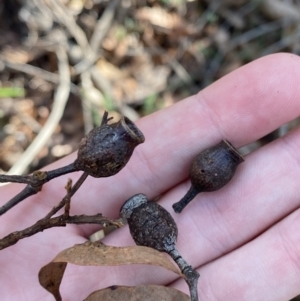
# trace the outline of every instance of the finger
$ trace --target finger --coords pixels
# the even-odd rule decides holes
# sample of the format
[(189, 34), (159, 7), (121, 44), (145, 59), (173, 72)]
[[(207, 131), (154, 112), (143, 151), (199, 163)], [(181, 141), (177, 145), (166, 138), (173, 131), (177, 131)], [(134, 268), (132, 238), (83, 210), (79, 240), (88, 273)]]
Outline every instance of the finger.
[[(209, 300), (253, 301), (274, 301), (289, 300), (300, 293), (299, 282), (300, 284), (300, 231), (298, 231), (300, 225), (300, 211), (299, 209), (252, 241), (231, 253), (224, 256), (214, 261), (199, 269), (201, 276), (199, 280), (199, 298), (204, 301)], [(172, 286), (183, 291), (187, 292), (186, 284), (181, 281), (176, 281)]]
[[(49, 293), (39, 284), (38, 277), (39, 270), (53, 259), (58, 253), (64, 249), (72, 246), (77, 243), (82, 243), (86, 240), (78, 233), (77, 228), (68, 226), (67, 228), (51, 229), (37, 234), (33, 237), (19, 241), (17, 244), (1, 251), (0, 262), (1, 270), (0, 277), (1, 289), (0, 287), (1, 297), (1, 301), (22, 300), (43, 300), (48, 301), (53, 300), (53, 296)], [(73, 297), (67, 300), (84, 300), (82, 299), (77, 299), (76, 293), (76, 289), (70, 287), (71, 292), (73, 292)], [(84, 271), (81, 275), (81, 280), (85, 276)], [(79, 289), (81, 284), (77, 284)], [(68, 279), (65, 280), (68, 284)]]
[[(299, 115), (300, 104), (297, 100), (300, 95), (297, 80), (300, 75), (300, 71), (297, 67), (298, 56), (279, 54), (263, 58), (243, 67), (222, 79), (197, 95), (139, 121), (138, 125), (146, 135), (146, 142), (137, 148), (130, 162), (118, 175), (105, 179), (89, 179), (72, 199), (72, 212), (77, 213), (82, 213), (83, 205), (86, 213), (90, 214), (99, 211), (108, 216), (117, 217), (117, 210), (127, 197), (138, 192), (143, 192), (151, 198), (161, 194), (187, 177), (188, 166), (196, 153), (223, 138), (230, 140), (237, 147), (253, 141)], [(37, 196), (31, 198), (30, 206), (40, 203), (51, 207), (61, 198), (66, 176), (52, 181), (44, 187), (42, 192)], [(19, 210), (14, 217), (18, 220), (19, 215), (27, 206), (24, 202), (18, 206)], [(76, 179), (76, 173), (71, 177)], [(64, 163), (69, 160), (65, 158)]]
[[(266, 297), (266, 287), (276, 292), (268, 300), (276, 301), (283, 300), (283, 293), (276, 288), (284, 278), (288, 280), (282, 285), (288, 292), (286, 298), (294, 296), (297, 292), (299, 280), (298, 272), (292, 265), (296, 261), (294, 252), (285, 272), (287, 274), (289, 270), (293, 271), (292, 276), (281, 275), (277, 273), (277, 279), (272, 279), (274, 272), (274, 266), (278, 263), (279, 272), (287, 263), (284, 257), (286, 250), (293, 250), (293, 246), (299, 245), (300, 237), (298, 243), (287, 237), (288, 243), (283, 242), (284, 248), (278, 248), (279, 240), (275, 237), (278, 233), (284, 235), (285, 231), (279, 232), (269, 230), (258, 239), (259, 244), (253, 245), (252, 240), (276, 222), (294, 210), (299, 206), (298, 185), (299, 171), (295, 166), (295, 162), (299, 162), (300, 157), (296, 157), (300, 144), (300, 129), (299, 129), (249, 155), (233, 180), (228, 186), (218, 192), (199, 195), (198, 200), (193, 201), (180, 216), (172, 213), (178, 224), (179, 234), (177, 248), (186, 260), (194, 266), (198, 266), (214, 260), (215, 266), (208, 265), (200, 270), (201, 276), (199, 281), (200, 289), (200, 297), (204, 300), (219, 300), (225, 297), (226, 300), (259, 300), (260, 296)], [(91, 289), (101, 288), (118, 283), (129, 285), (152, 283), (165, 285), (177, 277), (172, 274), (163, 272), (154, 268), (130, 266), (110, 268), (103, 271), (88, 271), (92, 279), (98, 279), (104, 274), (100, 284), (93, 280), (89, 284)], [(105, 238), (104, 242), (110, 245), (124, 246), (135, 244), (129, 236), (128, 227), (124, 228)], [(159, 202), (166, 208), (170, 209), (174, 198), (177, 198), (178, 194), (187, 190), (187, 183), (183, 183), (166, 194)], [(71, 270), (73, 285), (80, 282), (82, 275), (86, 270), (76, 268), (75, 272)], [(175, 287), (188, 293), (186, 284), (182, 281), (174, 283)], [(229, 256), (224, 256), (229, 259), (223, 263), (222, 255), (226, 254), (235, 249)], [(277, 244), (270, 247), (268, 243), (263, 243), (272, 240)], [(252, 249), (243, 249), (252, 245)], [(274, 281), (270, 287), (268, 281)], [(278, 251), (283, 254), (278, 257)], [(232, 254), (239, 254), (234, 258)], [(66, 288), (68, 294), (72, 293)], [(246, 247), (241, 247), (245, 242)], [(296, 223), (293, 229), (297, 229)], [(271, 252), (277, 252), (274, 256)], [(257, 290), (262, 294), (256, 294)]]
[[(126, 168), (118, 175), (110, 179), (98, 179), (90, 181), (78, 192), (78, 197), (73, 200), (72, 209), (81, 211), (106, 212), (116, 215), (119, 206), (129, 196), (137, 192), (144, 192), (151, 197), (159, 194), (186, 176), (188, 163), (198, 150), (203, 148), (225, 134), (230, 135), (230, 127), (236, 136), (224, 136), (238, 146), (247, 143), (272, 130), (280, 124), (292, 119), (299, 114), (299, 106), (296, 101), (299, 92), (295, 87), (294, 78), (300, 78), (296, 66), (295, 57), (279, 56), (271, 56), (258, 63), (253, 63), (243, 68), (241, 73), (237, 72), (219, 81), (216, 86), (222, 93), (215, 100), (215, 94), (208, 89), (203, 92), (206, 100), (200, 104), (199, 95), (159, 113), (153, 115), (151, 119), (147, 118), (140, 121), (140, 126), (149, 138), (149, 146), (145, 148), (147, 142), (136, 150), (134, 157)], [(35, 205), (30, 214), (33, 219), (36, 213), (40, 214), (39, 208), (39, 202), (48, 203), (51, 207), (61, 196), (63, 181), (60, 179), (47, 184), (38, 198), (32, 198)], [(222, 126), (223, 133), (221, 134), (220, 125), (215, 122), (216, 118), (211, 116), (210, 109), (202, 103), (216, 103), (214, 111), (224, 114), (227, 106), (227, 113), (231, 116), (230, 121), (237, 120), (227, 128)], [(247, 86), (249, 79), (259, 75), (269, 79), (273, 78), (273, 83), (266, 82), (263, 86), (258, 76), (256, 84), (260, 93), (256, 92), (252, 95)], [(235, 83), (235, 77), (245, 78), (244, 85), (239, 84), (238, 88), (235, 94), (240, 96), (231, 103), (231, 98)], [(19, 214), (15, 216), (16, 225), (22, 219), (25, 207), (20, 207)], [(274, 86), (278, 87), (282, 98), (272, 101), (275, 97)], [(271, 74), (275, 74), (282, 70), (278, 81)], [(190, 119), (186, 120), (181, 113), (186, 111)], [(264, 126), (264, 128), (255, 128), (257, 123)], [(195, 253), (199, 248), (188, 248)], [(217, 101), (223, 109), (218, 111)], [(269, 105), (270, 109), (262, 113), (267, 107), (266, 101)], [(244, 132), (243, 137), (239, 137), (238, 132)], [(159, 123), (163, 124), (161, 129), (156, 127)], [(186, 127), (187, 131), (183, 134), (181, 129)], [(214, 98), (208, 99), (211, 92)], [(196, 221), (201, 220), (196, 215)], [(168, 121), (165, 116), (171, 117)], [(171, 206), (171, 197), (168, 202)], [(233, 106), (231, 110), (228, 103)], [(155, 173), (156, 166), (159, 171)], [(184, 255), (190, 255), (187, 251)], [(263, 69), (259, 68), (262, 63)], [(227, 87), (222, 90), (223, 85)], [(220, 101), (223, 96), (224, 101)], [(190, 241), (189, 237), (185, 240)]]
[[(240, 167), (232, 180), (228, 185), (217, 192), (199, 194), (194, 201), (188, 205), (181, 215), (175, 214), (172, 209), (172, 204), (189, 189), (190, 182), (183, 183), (172, 189), (160, 199), (159, 203), (173, 215), (178, 227), (178, 240), (176, 246), (181, 254), (192, 266), (197, 267), (214, 260), (236, 249), (252, 240), (280, 220), (298, 208), (300, 203), (299, 194), (299, 184), (300, 170), (297, 165), (300, 160), (298, 152), (300, 145), (300, 128), (286, 136), (248, 155), (244, 163)], [(133, 240), (129, 236), (128, 227), (115, 232), (104, 239), (104, 243), (124, 245), (133, 244)], [(175, 277), (167, 279), (171, 282)], [(125, 273), (120, 272), (125, 278)]]
[(224, 138), (229, 140), (237, 147), (244, 145), (268, 133), (284, 123), (300, 115), (300, 104), (298, 100), (300, 96), (300, 89), (297, 81), (300, 77), (300, 70), (294, 64), (300, 59), (294, 56), (276, 55), (261, 59), (234, 72), (200, 93), (167, 109), (142, 119), (139, 124), (145, 134), (146, 142), (137, 148), (134, 156), (126, 168), (115, 177), (108, 179), (103, 182), (96, 179), (91, 181), (91, 185), (98, 185), (101, 189), (101, 200), (97, 190), (89, 189), (89, 199), (94, 201), (96, 193), (98, 203), (92, 201), (91, 210), (101, 208), (106, 215), (116, 216), (116, 210), (126, 198), (138, 192), (143, 192), (151, 198), (159, 195), (183, 180), (187, 175), (190, 162), (198, 152)]
[[(298, 208), (300, 203), (299, 192), (299, 184), (300, 170), (299, 166), (300, 158), (298, 150), (300, 146), (300, 128), (247, 156), (245, 162), (239, 167), (235, 176), (227, 186), (216, 192), (199, 194), (194, 201), (189, 204), (181, 215), (173, 215), (178, 226), (179, 232), (178, 247), (184, 256), (189, 259), (193, 266), (200, 266), (225, 254), (246, 243)], [(173, 189), (159, 201), (166, 209), (172, 212), (172, 203), (186, 192), (190, 183), (185, 182)]]

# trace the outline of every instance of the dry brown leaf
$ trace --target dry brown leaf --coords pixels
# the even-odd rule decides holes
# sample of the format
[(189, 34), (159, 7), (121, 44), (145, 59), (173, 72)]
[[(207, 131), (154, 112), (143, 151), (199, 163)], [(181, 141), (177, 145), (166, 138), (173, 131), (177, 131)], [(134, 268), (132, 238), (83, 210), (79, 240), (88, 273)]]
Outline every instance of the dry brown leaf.
[(99, 70), (106, 79), (112, 81), (121, 80), (127, 77), (127, 73), (123, 71), (109, 62), (102, 58), (98, 60), (96, 65)]
[(182, 27), (186, 26), (185, 22), (182, 19), (178, 14), (168, 12), (164, 9), (160, 7), (145, 7), (138, 9), (135, 14), (136, 19), (149, 22), (153, 25), (159, 26), (159, 27), (171, 30), (178, 27)]
[(141, 301), (139, 300), (156, 301), (158, 300), (163, 301), (189, 301), (191, 297), (177, 290), (172, 288), (155, 285), (141, 285), (136, 287), (118, 286), (112, 286), (95, 292), (88, 296), (84, 301), (103, 301), (101, 300), (110, 301)]
[(150, 248), (141, 246), (121, 247), (117, 247), (107, 246), (100, 242), (95, 242), (93, 243), (89, 241), (83, 244), (78, 244), (61, 252), (48, 264), (41, 269), (39, 273), (39, 278), (40, 284), (54, 296), (57, 301), (62, 300), (59, 292), (59, 288), (67, 263), (84, 266), (109, 266), (133, 264), (145, 264), (157, 266), (160, 266), (182, 276), (182, 274), (174, 263), (167, 259), (167, 257), (162, 253)]
[(42, 286), (54, 296), (55, 300), (62, 300), (59, 289), (67, 264), (68, 263), (61, 262), (57, 262), (59, 263), (51, 263), (51, 267), (50, 269), (48, 264), (42, 268), (39, 273), (39, 281), (41, 285)]

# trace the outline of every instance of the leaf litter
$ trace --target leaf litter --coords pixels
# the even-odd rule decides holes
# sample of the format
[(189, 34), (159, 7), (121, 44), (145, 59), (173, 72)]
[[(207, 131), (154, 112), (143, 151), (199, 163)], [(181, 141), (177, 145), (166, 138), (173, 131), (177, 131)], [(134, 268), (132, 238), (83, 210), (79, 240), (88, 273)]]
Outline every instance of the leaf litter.
[(86, 242), (82, 244), (77, 244), (60, 252), (52, 261), (40, 269), (39, 278), (40, 285), (48, 291), (54, 296), (56, 301), (62, 300), (60, 292), (60, 285), (62, 281), (64, 273), (68, 263), (83, 266), (111, 266), (135, 264), (143, 264), (162, 267), (170, 271), (175, 273), (179, 276), (184, 277), (172, 261), (168, 259), (166, 255), (148, 247), (137, 246), (121, 247), (108, 246), (100, 242)]

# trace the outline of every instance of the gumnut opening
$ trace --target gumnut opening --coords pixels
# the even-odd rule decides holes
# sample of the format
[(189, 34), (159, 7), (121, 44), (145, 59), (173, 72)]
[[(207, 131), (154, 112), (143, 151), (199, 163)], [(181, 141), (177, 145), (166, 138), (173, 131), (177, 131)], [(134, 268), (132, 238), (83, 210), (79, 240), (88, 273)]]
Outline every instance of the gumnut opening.
[(130, 217), (134, 210), (140, 206), (140, 205), (148, 202), (147, 196), (143, 194), (137, 194), (133, 196), (126, 201), (125, 202), (122, 206), (120, 210), (120, 217), (126, 219), (130, 218)]

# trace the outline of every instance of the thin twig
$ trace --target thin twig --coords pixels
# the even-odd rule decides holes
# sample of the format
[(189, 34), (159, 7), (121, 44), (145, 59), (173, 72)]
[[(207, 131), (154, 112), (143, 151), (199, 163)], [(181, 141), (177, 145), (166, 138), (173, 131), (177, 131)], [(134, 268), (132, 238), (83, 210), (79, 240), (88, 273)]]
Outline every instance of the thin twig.
[(179, 62), (175, 57), (170, 57), (168, 54), (167, 56), (165, 51), (158, 43), (158, 42), (153, 39), (144, 40), (146, 41), (152, 52), (151, 55), (156, 54), (163, 55), (169, 65), (174, 71), (179, 78), (185, 83), (188, 84), (192, 83), (193, 79), (192, 78), (186, 70)]
[(89, 133), (93, 128), (92, 110), (91, 106), (91, 102), (88, 96), (88, 93), (94, 89), (95, 89), (92, 83), (91, 79), (91, 75), (89, 71), (84, 71), (86, 72), (81, 73), (80, 78), (81, 79), (82, 91), (81, 95), (82, 97), (82, 102), (83, 114), (84, 124), (85, 134)]
[[(249, 43), (252, 40), (261, 36), (279, 29), (282, 27), (282, 20), (267, 23), (260, 26), (256, 28), (252, 29), (233, 39), (226, 45), (223, 51), (218, 53), (212, 61), (207, 71), (206, 70), (206, 75), (204, 81), (204, 86), (209, 85), (214, 79), (216, 74), (220, 67), (225, 55), (231, 51), (235, 48), (241, 45)], [(288, 22), (290, 25), (293, 22)]]
[(0, 174), (0, 183), (16, 183), (31, 184), (32, 180), (30, 176), (26, 176), (12, 175)]
[[(44, 80), (55, 84), (59, 84), (60, 82), (60, 75), (53, 73), (50, 72), (29, 64), (25, 64), (15, 63), (9, 61), (3, 58), (0, 58), (3, 63), (4, 63), (5, 67), (14, 70), (22, 72), (30, 75), (36, 77), (38, 77)], [(72, 83), (71, 84), (71, 89), (72, 93), (77, 94), (79, 94), (79, 90), (77, 86)]]
[(298, 4), (293, 4), (293, 1), (271, 0), (261, 0), (263, 1), (259, 1), (261, 11), (268, 17), (274, 20), (278, 19), (282, 19), (285, 18), (290, 20), (292, 19), (296, 21), (297, 22), (299, 22), (299, 15), (300, 11), (298, 6), (296, 5)]
[(197, 301), (199, 300), (198, 295), (198, 280), (200, 276), (200, 274), (189, 265), (182, 257), (176, 248), (175, 248), (168, 253), (178, 265), (181, 271), (184, 275), (185, 276), (185, 280), (187, 283), (189, 287), (191, 297), (191, 301)]
[(21, 156), (14, 166), (9, 170), (7, 174), (22, 174), (28, 166), (36, 156), (42, 148), (48, 141), (54, 131), (62, 116), (70, 93), (70, 75), (68, 61), (65, 51), (62, 47), (57, 47), (56, 53), (58, 60), (58, 66), (60, 78), (60, 83), (57, 89), (57, 92), (54, 97), (53, 108), (50, 114), (48, 119), (43, 128), (39, 133), (31, 144), (25, 151)]
[(0, 182), (7, 182), (24, 183), (28, 185), (18, 194), (0, 208), (0, 216), (5, 213), (9, 210), (28, 197), (37, 193), (41, 190), (43, 185), (53, 179), (62, 175), (79, 170), (75, 168), (73, 163), (68, 165), (54, 170), (48, 171), (36, 171), (31, 175), (27, 176), (7, 175), (0, 175)]
[[(60, 203), (56, 206), (43, 218), (39, 220), (31, 226), (20, 231), (17, 231), (9, 234), (0, 240), (0, 250), (1, 250), (17, 243), (21, 239), (31, 236), (37, 233), (53, 227), (58, 227), (65, 226), (68, 224), (99, 224), (105, 226), (105, 227), (110, 226), (121, 227), (123, 224), (121, 220), (114, 220), (104, 217), (99, 213), (95, 215), (91, 216), (82, 215), (76, 216), (69, 216), (70, 210), (71, 198), (79, 188), (85, 180), (87, 178), (88, 174), (84, 172), (72, 188), (72, 181), (69, 179), (66, 186), (67, 194)], [(56, 217), (52, 217), (62, 206), (65, 206), (65, 212), (61, 215)], [(103, 117), (106, 120), (108, 120), (106, 113)]]
[(102, 41), (111, 27), (115, 13), (115, 11), (119, 4), (121, 0), (111, 0), (106, 7), (105, 10), (96, 24), (95, 29), (92, 36), (90, 40), (90, 45), (92, 50), (93, 56), (86, 56), (81, 62), (74, 66), (74, 75), (79, 74), (85, 71), (91, 67), (97, 59), (100, 45)]
[(46, 219), (42, 219), (38, 221), (33, 225), (20, 231), (14, 232), (6, 236), (0, 240), (0, 250), (1, 250), (15, 244), (20, 240), (24, 238), (29, 237), (37, 233), (53, 227), (63, 227), (69, 224), (96, 224), (100, 225), (107, 226), (113, 225), (119, 228), (123, 225), (120, 220), (113, 220), (102, 216), (102, 214), (98, 214), (91, 216), (84, 215), (66, 216), (63, 214), (54, 218)]
[[(86, 179), (88, 177), (88, 173), (84, 172), (72, 188), (72, 182), (70, 179), (66, 187), (67, 193), (60, 203), (56, 206), (43, 218), (38, 221), (33, 225), (20, 231), (16, 231), (9, 234), (0, 240), (0, 250), (1, 250), (17, 243), (21, 239), (31, 236), (37, 233), (53, 227), (64, 226), (67, 224), (99, 224), (105, 227), (112, 225), (120, 228), (123, 224), (121, 220), (114, 220), (103, 217), (101, 213), (91, 216), (82, 215), (76, 216), (69, 216), (70, 211), (71, 199)], [(24, 183), (28, 183), (25, 189), (0, 209), (0, 211), (6, 212), (10, 208), (17, 204), (28, 196), (40, 191), (44, 183), (49, 181), (60, 175), (79, 170), (75, 167), (76, 161), (64, 167), (63, 167), (50, 171), (37, 171), (32, 174), (34, 175), (26, 176), (11, 176), (5, 175), (2, 177), (2, 181), (12, 181)], [(108, 112), (105, 111), (102, 119), (101, 126), (105, 126), (112, 117), (108, 117)], [(52, 217), (63, 207), (65, 207), (65, 212), (61, 215), (56, 217)]]
[(37, 0), (33, 0), (34, 5), (38, 8), (40, 12), (43, 16), (43, 18), (48, 19), (53, 25), (53, 20), (52, 16), (53, 16), (52, 10), (48, 7), (44, 1)]
[(66, 205), (66, 202), (69, 202), (71, 198), (80, 187), (88, 176), (88, 175), (85, 171), (71, 189), (68, 189), (68, 185), (66, 188), (67, 188), (67, 193), (66, 195), (57, 206), (53, 207), (53, 209), (43, 218), (44, 220), (48, 219), (58, 212), (58, 211)]
[[(71, 203), (71, 199), (70, 195), (72, 194), (72, 181), (73, 180), (69, 179), (67, 185), (66, 184), (65, 188), (67, 191), (67, 195), (68, 197), (66, 199), (64, 211), (64, 217), (69, 217), (70, 213)], [(74, 194), (76, 192), (73, 192), (73, 196)]]
[(16, 195), (9, 201), (0, 208), (0, 215), (4, 214), (5, 213), (12, 208), (22, 201), (30, 196), (35, 194), (41, 190), (42, 189), (32, 187), (31, 185), (27, 185), (21, 192)]
[(221, 6), (223, 1), (217, 0), (213, 0), (209, 2), (209, 6), (208, 7), (201, 15), (195, 23), (195, 26), (198, 32), (201, 32), (209, 20), (209, 15), (214, 14)]
[(285, 48), (293, 45), (294, 43), (299, 41), (300, 35), (299, 26), (294, 34), (290, 35), (283, 38), (278, 41), (277, 41), (266, 48), (264, 49), (260, 55), (260, 56), (264, 56), (269, 54), (279, 52), (283, 50)]
[[(138, 113), (123, 102), (122, 103), (118, 102), (115, 100), (112, 92), (113, 90), (111, 83), (106, 79), (96, 66), (92, 66), (88, 72), (89, 72), (91, 78), (89, 78), (90, 82), (84, 90), (88, 89), (88, 91), (93, 91), (93, 93), (97, 95), (96, 93), (100, 94), (103, 99), (101, 92), (105, 95), (109, 97), (112, 101), (115, 108), (121, 115), (126, 116), (131, 120), (134, 121), (138, 119), (140, 117)], [(81, 74), (82, 75), (87, 71), (86, 71)], [(83, 85), (83, 79), (82, 81), (82, 87)], [(100, 96), (97, 98), (100, 99)]]
[(117, 8), (120, 3), (120, 0), (111, 0), (108, 4), (100, 19), (98, 21), (96, 25), (92, 36), (90, 40), (90, 44), (93, 51), (93, 52), (97, 53), (99, 47), (102, 41), (106, 35), (111, 26), (115, 13), (116, 8)]
[[(82, 49), (83, 53), (90, 55), (92, 51), (87, 38), (84, 32), (81, 27), (79, 27), (74, 19), (74, 18), (70, 13), (69, 11), (61, 1), (55, 0), (50, 0), (51, 4), (50, 6), (54, 15), (56, 16), (57, 21), (61, 23), (66, 26), (66, 27), (70, 33), (74, 38), (78, 44)], [(48, 5), (50, 4), (49, 2)]]
[(9, 61), (2, 58), (2, 60), (6, 67), (13, 70), (20, 71), (27, 74), (38, 77), (50, 82), (57, 84), (59, 84), (60, 79), (58, 75), (42, 69), (31, 65), (27, 64), (14, 63)]

